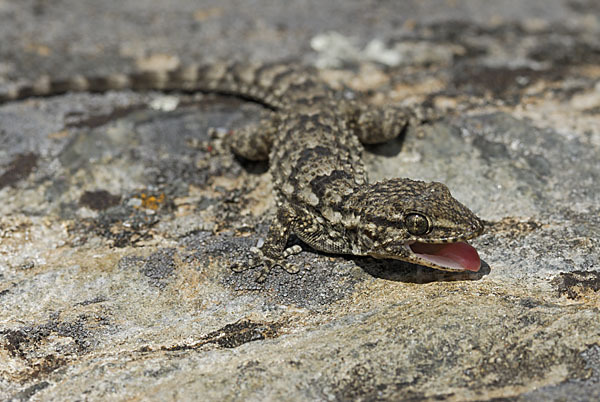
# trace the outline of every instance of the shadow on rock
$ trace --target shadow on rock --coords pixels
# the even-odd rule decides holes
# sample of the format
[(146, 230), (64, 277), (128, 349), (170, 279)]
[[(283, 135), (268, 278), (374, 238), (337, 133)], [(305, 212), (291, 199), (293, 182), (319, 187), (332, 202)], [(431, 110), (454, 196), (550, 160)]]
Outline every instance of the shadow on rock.
[(467, 281), (478, 280), (491, 272), (491, 268), (486, 262), (482, 260), (482, 266), (478, 272), (467, 271), (455, 272), (438, 270), (397, 260), (378, 260), (373, 258), (365, 257), (353, 259), (366, 273), (376, 278), (400, 282), (421, 284), (433, 282), (448, 281)]

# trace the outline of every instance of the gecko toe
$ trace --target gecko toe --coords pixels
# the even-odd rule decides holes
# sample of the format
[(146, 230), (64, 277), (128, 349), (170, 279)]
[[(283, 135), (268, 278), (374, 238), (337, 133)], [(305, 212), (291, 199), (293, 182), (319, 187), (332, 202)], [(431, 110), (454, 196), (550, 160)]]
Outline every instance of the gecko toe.
[(236, 273), (241, 273), (248, 270), (261, 267), (255, 279), (256, 282), (263, 283), (267, 278), (271, 272), (272, 269), (276, 267), (280, 267), (288, 273), (291, 274), (295, 274), (301, 271), (299, 267), (291, 263), (286, 262), (283, 260), (270, 258), (265, 256), (261, 253), (257, 253), (249, 260), (248, 264), (235, 263), (229, 266), (231, 270)]
[(291, 263), (283, 263), (279, 265), (288, 273), (291, 274), (295, 274), (299, 272), (301, 268)]
[(284, 250), (283, 254), (283, 258), (286, 258), (290, 256), (300, 254), (298, 253), (302, 252), (302, 249), (300, 245), (294, 245)]
[(249, 269), (251, 267), (246, 266), (242, 266), (244, 265), (237, 263), (233, 263), (235, 264), (231, 264), (229, 267), (232, 271), (236, 273), (240, 273), (245, 271)]
[(255, 279), (255, 282), (260, 283), (264, 283), (270, 273), (270, 269), (269, 267), (265, 265), (259, 271)]

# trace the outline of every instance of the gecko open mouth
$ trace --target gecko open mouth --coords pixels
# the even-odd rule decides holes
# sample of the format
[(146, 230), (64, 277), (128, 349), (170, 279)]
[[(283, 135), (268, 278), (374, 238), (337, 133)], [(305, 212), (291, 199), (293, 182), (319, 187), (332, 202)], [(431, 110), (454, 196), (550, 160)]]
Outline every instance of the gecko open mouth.
[(478, 272), (481, 266), (481, 261), (476, 249), (465, 242), (448, 243), (440, 244), (434, 244), (416, 242), (405, 245), (414, 255), (425, 263), (422, 265), (428, 265), (433, 267), (455, 271), (469, 271)]

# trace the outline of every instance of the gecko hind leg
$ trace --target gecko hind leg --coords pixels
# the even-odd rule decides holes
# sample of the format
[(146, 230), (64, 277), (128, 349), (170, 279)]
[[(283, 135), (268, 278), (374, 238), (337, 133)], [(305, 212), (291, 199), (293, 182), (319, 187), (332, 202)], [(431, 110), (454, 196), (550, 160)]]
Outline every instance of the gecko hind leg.
[(412, 113), (405, 108), (389, 106), (384, 108), (370, 105), (355, 104), (350, 107), (352, 119), (350, 119), (351, 127), (359, 139), (362, 144), (380, 144), (391, 140), (399, 136), (412, 119)]
[(268, 160), (270, 148), (277, 133), (279, 125), (279, 120), (275, 112), (265, 112), (261, 112), (261, 120), (257, 123), (246, 126), (234, 131), (228, 141), (230, 147), (235, 154), (245, 159), (252, 161), (264, 161)]

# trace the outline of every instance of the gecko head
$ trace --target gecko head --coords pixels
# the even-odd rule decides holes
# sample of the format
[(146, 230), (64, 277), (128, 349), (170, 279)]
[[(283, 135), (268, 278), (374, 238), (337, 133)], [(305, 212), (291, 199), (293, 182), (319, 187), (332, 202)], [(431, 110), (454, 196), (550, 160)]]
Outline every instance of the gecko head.
[(370, 185), (367, 191), (361, 193), (359, 209), (361, 213), (358, 234), (358, 241), (364, 254), (377, 258), (386, 258), (397, 259), (442, 270), (455, 271), (479, 271), (481, 262), (476, 250), (464, 241), (479, 236), (483, 231), (483, 224), (477, 216), (453, 197), (445, 185), (435, 182), (428, 183), (406, 179), (390, 179)]

